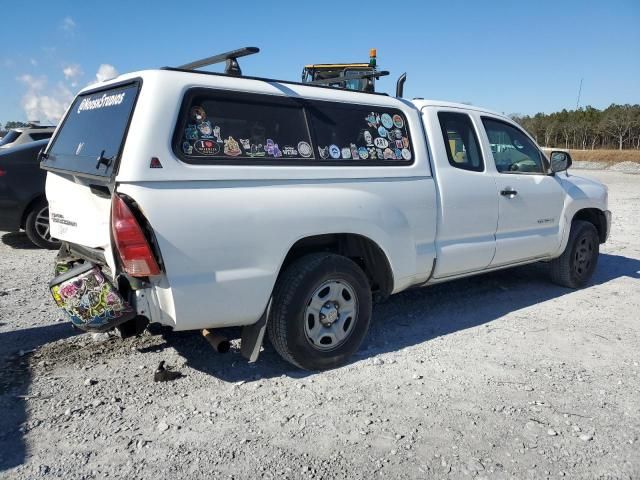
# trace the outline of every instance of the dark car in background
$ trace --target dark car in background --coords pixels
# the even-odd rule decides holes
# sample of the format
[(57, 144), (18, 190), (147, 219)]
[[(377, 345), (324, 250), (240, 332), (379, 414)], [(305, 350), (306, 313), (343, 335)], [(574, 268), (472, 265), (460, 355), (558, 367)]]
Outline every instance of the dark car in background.
[(0, 140), (0, 151), (20, 145), (39, 140), (48, 139), (53, 135), (56, 127), (47, 125), (40, 125), (36, 123), (32, 123), (27, 126), (15, 128), (8, 131), (6, 133)]
[(49, 216), (48, 205), (45, 195), (45, 184), (46, 172), (40, 169), (38, 154), (47, 144), (49, 140), (45, 139), (5, 149), (0, 149), (0, 231), (17, 231), (24, 229), (29, 239), (36, 245), (43, 248), (58, 249), (61, 244), (51, 237), (49, 231)]

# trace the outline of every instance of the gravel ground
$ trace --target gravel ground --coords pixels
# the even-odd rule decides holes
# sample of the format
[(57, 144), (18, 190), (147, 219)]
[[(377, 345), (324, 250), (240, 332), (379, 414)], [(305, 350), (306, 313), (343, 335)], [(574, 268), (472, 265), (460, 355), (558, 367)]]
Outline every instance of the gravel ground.
[[(323, 373), (298, 371), (283, 362), (268, 345), (257, 363), (249, 366), (239, 354), (237, 341), (228, 355), (215, 354), (199, 333), (149, 335), (123, 340), (107, 335), (76, 335), (52, 303), (47, 290), (54, 253), (30, 248), (24, 235), (0, 233), (0, 477), (26, 479), (38, 477), (76, 479), (116, 477), (137, 478), (463, 478), (640, 478), (640, 242), (640, 177), (617, 172), (586, 172), (609, 185), (614, 224), (610, 240), (604, 247), (592, 286), (575, 292), (549, 284), (545, 265), (528, 266), (396, 295), (375, 309), (370, 335), (350, 365)], [(161, 359), (185, 375), (174, 382), (153, 383), (153, 372)]]

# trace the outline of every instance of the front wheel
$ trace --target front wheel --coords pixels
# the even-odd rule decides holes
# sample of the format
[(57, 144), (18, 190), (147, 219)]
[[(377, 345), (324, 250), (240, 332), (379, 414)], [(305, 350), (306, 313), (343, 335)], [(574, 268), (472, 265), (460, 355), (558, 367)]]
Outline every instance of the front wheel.
[(328, 253), (306, 255), (288, 267), (279, 280), (274, 293), (274, 302), (267, 328), (269, 339), (278, 353), (286, 360), (302, 369), (319, 370), (333, 368), (343, 364), (358, 349), (368, 330), (372, 308), (371, 290), (366, 275), (356, 263), (345, 257)]
[(577, 220), (572, 223), (569, 239), (565, 250), (561, 256), (551, 261), (551, 277), (553, 282), (566, 287), (574, 289), (584, 287), (591, 277), (596, 268), (599, 255), (599, 236), (597, 230), (591, 222)]
[(52, 238), (50, 234), (49, 211), (48, 202), (44, 199), (40, 199), (30, 210), (26, 218), (25, 225), (25, 229), (27, 236), (36, 246), (47, 249), (58, 249), (60, 246), (60, 242)]

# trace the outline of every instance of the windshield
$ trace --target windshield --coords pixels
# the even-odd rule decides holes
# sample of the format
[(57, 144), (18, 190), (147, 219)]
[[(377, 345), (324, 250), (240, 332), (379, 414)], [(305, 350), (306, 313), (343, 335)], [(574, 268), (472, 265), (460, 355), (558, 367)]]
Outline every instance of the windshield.
[(0, 139), (0, 146), (2, 146), (7, 144), (12, 143), (20, 136), (20, 132), (13, 130), (9, 130), (6, 135)]
[(44, 167), (52, 168), (99, 176), (110, 176), (121, 151), (139, 87), (138, 83), (78, 96), (71, 107), (63, 124), (48, 151), (48, 156), (43, 162)]

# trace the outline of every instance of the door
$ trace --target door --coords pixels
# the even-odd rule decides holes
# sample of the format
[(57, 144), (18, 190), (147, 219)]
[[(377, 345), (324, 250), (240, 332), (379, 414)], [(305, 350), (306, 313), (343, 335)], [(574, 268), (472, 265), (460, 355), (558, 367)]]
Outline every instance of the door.
[(498, 226), (496, 233), (496, 253), (490, 265), (495, 266), (549, 255), (558, 248), (561, 238), (559, 231), (564, 199), (564, 191), (555, 176), (549, 174), (546, 159), (532, 140), (516, 126), (493, 117), (483, 116), (482, 121), (496, 170), (494, 174), (499, 202), (499, 211)]
[(434, 278), (441, 278), (484, 269), (490, 264), (495, 252), (495, 234), (498, 216), (498, 201), (494, 177), (487, 170), (476, 128), (472, 119), (468, 114), (458, 110), (437, 110), (426, 108), (423, 116), (433, 152), (434, 171), (437, 181), (439, 200), (438, 222), (436, 244), (437, 258)]

